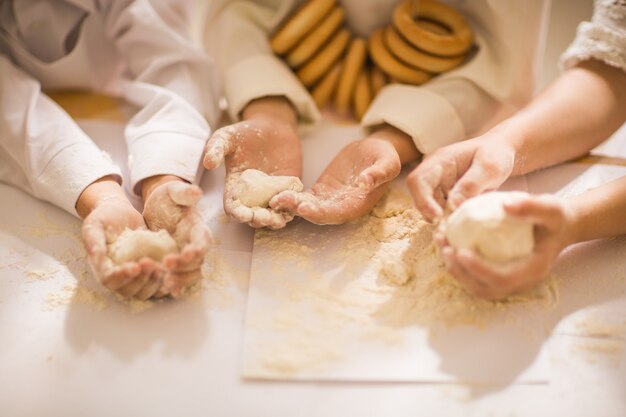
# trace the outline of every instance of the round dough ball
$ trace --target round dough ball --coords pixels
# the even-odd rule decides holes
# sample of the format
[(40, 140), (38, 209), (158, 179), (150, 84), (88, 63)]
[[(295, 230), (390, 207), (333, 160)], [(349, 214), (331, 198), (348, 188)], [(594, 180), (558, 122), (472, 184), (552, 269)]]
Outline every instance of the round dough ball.
[(505, 212), (502, 204), (525, 195), (525, 193), (517, 192), (490, 192), (478, 196), (466, 201), (448, 217), (445, 226), (445, 233), (449, 243), (457, 249), (463, 248), (472, 250), (485, 259), (492, 262), (503, 264), (528, 255), (532, 253), (534, 246), (533, 223), (528, 221), (510, 216)]
[(137, 261), (145, 257), (160, 261), (166, 254), (178, 252), (178, 247), (175, 241), (169, 233), (165, 230), (159, 230), (158, 232), (142, 229), (135, 230), (127, 229), (113, 242), (109, 246), (109, 255), (116, 264), (120, 264), (131, 261)]
[(299, 192), (303, 190), (304, 186), (298, 177), (292, 176), (272, 176), (260, 171), (253, 169), (247, 169), (241, 173), (234, 186), (235, 197), (245, 205), (249, 207), (268, 207), (270, 200), (277, 194), (283, 191), (290, 190)]

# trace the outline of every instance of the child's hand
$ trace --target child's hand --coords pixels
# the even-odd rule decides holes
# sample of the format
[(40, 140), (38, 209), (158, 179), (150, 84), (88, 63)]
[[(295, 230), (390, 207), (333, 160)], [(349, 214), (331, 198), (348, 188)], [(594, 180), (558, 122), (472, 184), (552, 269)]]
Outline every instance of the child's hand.
[(514, 152), (511, 147), (491, 134), (487, 134), (481, 137), (443, 147), (430, 155), (407, 177), (408, 186), (417, 208), (427, 220), (432, 221), (441, 217), (447, 200), (453, 208), (458, 206), (464, 201), (483, 192), (497, 189), (510, 175), (513, 169), (514, 159)]
[(401, 167), (400, 159), (396, 150), (392, 144), (384, 139), (368, 138), (350, 144), (342, 149), (325, 170), (310, 191), (303, 193), (286, 191), (274, 197), (270, 203), (271, 208), (290, 212), (316, 224), (340, 224), (359, 217), (369, 212), (383, 194), (388, 183), (399, 174)]
[(126, 262), (122, 265), (115, 265), (108, 255), (107, 243), (112, 241), (127, 228), (132, 229), (145, 229), (146, 225), (142, 216), (125, 198), (114, 197), (102, 201), (86, 216), (82, 228), (82, 235), (88, 254), (88, 258), (96, 277), (103, 286), (127, 298), (147, 299), (153, 296), (161, 286), (163, 272), (157, 262), (147, 257), (142, 259), (138, 262)]
[[(259, 99), (249, 105), (244, 112), (244, 121), (217, 130), (208, 141), (203, 163), (206, 169), (214, 169), (224, 161), (227, 175), (249, 169), (256, 169), (270, 175), (302, 177), (302, 158), (300, 142), (297, 132), (297, 122), (295, 112), (284, 99), (276, 98)], [(267, 208), (252, 208), (240, 205), (232, 198), (233, 192), (228, 188), (230, 183), (227, 178), (224, 199), (224, 208), (226, 213), (239, 222), (249, 224), (254, 227), (270, 227), (274, 229), (284, 227), (287, 222), (291, 220), (292, 216)]]
[(157, 298), (170, 294), (174, 297), (180, 297), (185, 290), (201, 279), (201, 267), (205, 256), (210, 246), (211, 240), (209, 230), (204, 224), (200, 213), (196, 205), (202, 196), (202, 192), (199, 187), (177, 180), (163, 183), (155, 187), (146, 198), (143, 215), (147, 224), (151, 230), (158, 230), (165, 229), (171, 234), (177, 243), (180, 250), (179, 253), (168, 254), (161, 261), (166, 270), (162, 285), (154, 294)]
[(469, 291), (479, 297), (489, 299), (502, 299), (514, 293), (530, 289), (547, 276), (554, 262), (561, 251), (573, 241), (572, 234), (574, 223), (573, 217), (568, 208), (562, 201), (555, 197), (547, 195), (531, 196), (523, 200), (515, 201), (505, 205), (505, 209), (509, 214), (526, 219), (535, 223), (535, 247), (533, 253), (527, 257), (502, 266), (496, 266), (485, 261), (472, 251), (466, 249), (456, 250), (449, 245), (443, 236), (438, 235), (436, 239), (441, 248), (441, 254), (452, 275)]

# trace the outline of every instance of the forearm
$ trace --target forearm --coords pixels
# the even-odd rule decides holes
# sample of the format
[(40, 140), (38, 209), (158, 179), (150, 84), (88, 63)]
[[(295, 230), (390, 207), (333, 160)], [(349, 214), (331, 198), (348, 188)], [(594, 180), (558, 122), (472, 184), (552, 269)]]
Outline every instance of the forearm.
[(582, 155), (609, 137), (625, 121), (626, 95), (626, 73), (620, 70), (596, 61), (588, 61), (566, 72), (522, 111), (493, 129), (494, 137), (510, 142), (516, 156), (513, 175), (520, 175)]
[(570, 209), (571, 219), (571, 242), (573, 243), (626, 234), (626, 176), (597, 188), (567, 199)]

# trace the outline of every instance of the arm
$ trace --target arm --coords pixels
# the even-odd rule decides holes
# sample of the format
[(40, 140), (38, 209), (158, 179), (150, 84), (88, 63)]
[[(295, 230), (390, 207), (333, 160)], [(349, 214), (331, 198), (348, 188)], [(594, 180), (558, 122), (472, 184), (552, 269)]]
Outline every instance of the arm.
[(249, 0), (233, 2), (224, 1), (221, 5), (211, 5), (211, 2), (201, 2), (201, 8), (198, 12), (201, 16), (199, 27), (195, 31), (200, 43), (210, 56), (214, 56), (223, 80), (224, 91), (228, 104), (228, 110), (232, 120), (239, 120), (246, 106), (255, 99), (272, 96), (283, 96), (291, 103), (300, 120), (310, 122), (318, 120), (320, 115), (310, 95), (283, 61), (274, 55), (269, 44), (269, 37), (282, 21), (295, 7), (298, 2), (294, 0)]
[(180, 12), (165, 3), (158, 10), (147, 0), (125, 1), (112, 0), (104, 3), (103, 10), (108, 35), (113, 39), (124, 64), (126, 81), (122, 81), (121, 90), (126, 98), (141, 108), (130, 120), (125, 132), (129, 153), (129, 164), (132, 190), (144, 198), (143, 216), (148, 227), (153, 230), (165, 229), (174, 237), (181, 251), (164, 256), (162, 263), (167, 270), (157, 296), (168, 294), (178, 296), (201, 277), (200, 268), (210, 243), (210, 236), (197, 207), (203, 192), (194, 183), (198, 181), (203, 150), (213, 125), (217, 124), (220, 114), (217, 103), (220, 94), (217, 85), (217, 70), (211, 58), (194, 46), (180, 23)]
[(606, 139), (626, 121), (624, 110), (626, 103), (626, 72), (597, 61), (591, 60), (582, 63), (577, 67), (567, 71), (543, 93), (539, 96), (523, 111), (498, 127), (496, 133), (511, 146), (515, 153), (515, 163), (512, 175), (520, 175), (583, 155)]
[(13, 64), (6, 56), (0, 54), (0, 161), (0, 179), (17, 186), (38, 198), (51, 202), (73, 215), (78, 215), (75, 207), (81, 194), (90, 183), (109, 175), (113, 181), (119, 184), (121, 180), (120, 172), (81, 129), (76, 124), (69, 115), (43, 93), (38, 82)]
[(469, 62), (457, 69), (438, 77), (423, 86), (391, 85), (384, 88), (375, 99), (363, 120), (363, 125), (370, 128), (384, 122), (396, 127), (412, 137), (418, 150), (427, 156), (439, 148), (477, 134), (523, 106), (532, 96), (537, 66), (548, 3), (544, 1), (522, 2), (517, 0), (499, 1), (481, 1), (464, 2), (459, 11), (465, 15), (474, 29), (478, 51)]
[(125, 74), (119, 90), (125, 98), (141, 108), (130, 120), (125, 132), (130, 160), (131, 189), (137, 194), (141, 194), (142, 181), (155, 175), (168, 174), (189, 182), (196, 181), (203, 148), (210, 133), (211, 125), (216, 124), (220, 113), (217, 104), (219, 93), (217, 81), (217, 71), (212, 60), (196, 47), (183, 31), (167, 23), (179, 15), (166, 7), (156, 10), (148, 0), (131, 1), (111, 1), (104, 3), (103, 10), (107, 33), (113, 40), (124, 65)]

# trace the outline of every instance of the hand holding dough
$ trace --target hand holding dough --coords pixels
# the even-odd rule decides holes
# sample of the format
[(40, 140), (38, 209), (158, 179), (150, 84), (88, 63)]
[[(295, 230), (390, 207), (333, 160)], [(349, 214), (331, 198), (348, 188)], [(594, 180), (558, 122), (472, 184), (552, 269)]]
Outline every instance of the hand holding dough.
[(478, 196), (466, 201), (455, 211), (448, 218), (444, 225), (446, 237), (450, 245), (458, 249), (470, 249), (488, 261), (501, 264), (515, 260), (531, 254), (534, 248), (534, 224), (526, 220), (507, 215), (502, 204), (527, 195), (520, 192), (490, 192)]
[(244, 204), (249, 207), (259, 207), (268, 208), (270, 199), (281, 192), (288, 190), (301, 192), (304, 187), (299, 178), (291, 176), (271, 176), (254, 169), (246, 169), (239, 177), (233, 185), (233, 197), (240, 200)]
[(159, 230), (158, 232), (142, 229), (131, 230), (126, 228), (123, 233), (118, 236), (116, 240), (111, 243), (108, 249), (111, 258), (118, 266), (126, 262), (137, 261), (145, 257), (151, 258), (157, 261), (161, 261), (165, 255), (178, 252), (178, 246), (170, 234), (165, 230)]
[(299, 178), (292, 176), (272, 176), (253, 169), (248, 169), (240, 173), (233, 173), (228, 176), (224, 198), (225, 211), (239, 222), (246, 223), (253, 227), (263, 227), (267, 226), (273, 229), (283, 228), (289, 220), (293, 220), (293, 215), (277, 211), (269, 208), (269, 202), (276, 195), (284, 191), (302, 191), (304, 187)]

